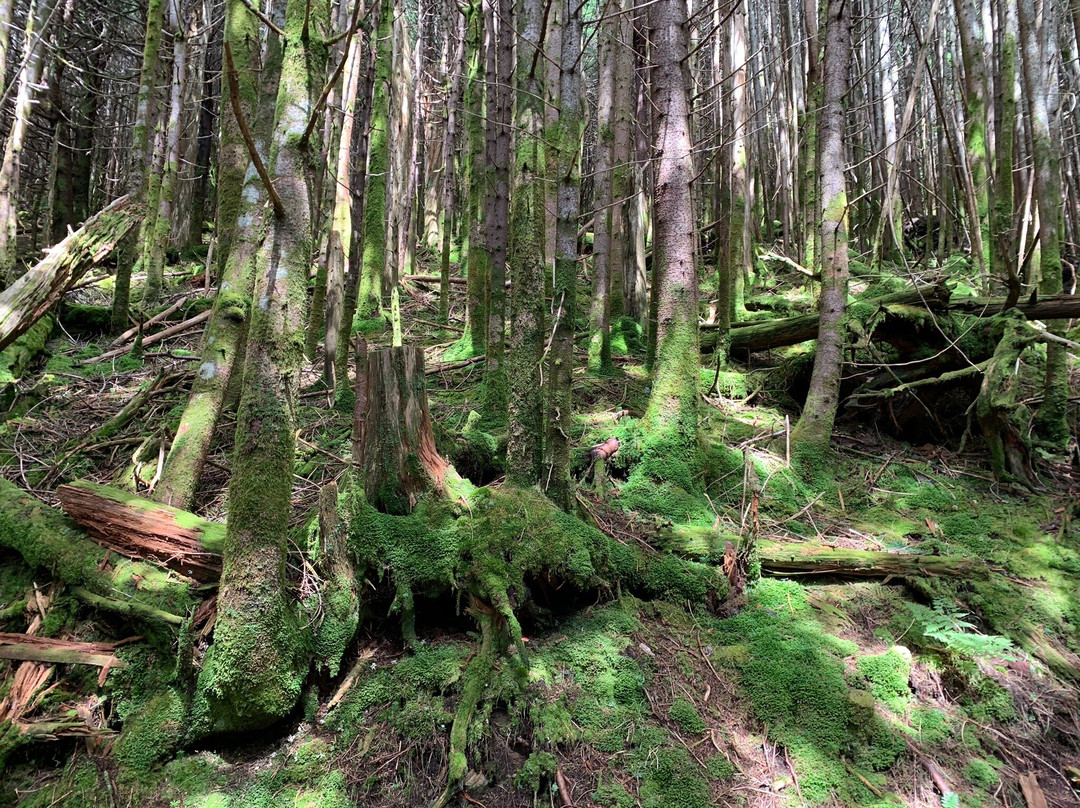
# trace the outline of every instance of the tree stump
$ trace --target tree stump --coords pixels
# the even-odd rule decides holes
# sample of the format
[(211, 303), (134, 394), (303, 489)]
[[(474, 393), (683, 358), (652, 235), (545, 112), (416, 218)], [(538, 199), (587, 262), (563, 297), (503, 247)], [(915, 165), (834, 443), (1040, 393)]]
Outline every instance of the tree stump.
[(437, 453), (427, 404), (422, 350), (411, 347), (391, 347), (368, 353), (367, 375), (367, 406), (359, 462), (364, 471), (365, 491), (368, 501), (378, 510), (388, 514), (403, 515), (410, 513), (421, 495), (432, 490), (443, 493), (444, 477), (448, 463)]

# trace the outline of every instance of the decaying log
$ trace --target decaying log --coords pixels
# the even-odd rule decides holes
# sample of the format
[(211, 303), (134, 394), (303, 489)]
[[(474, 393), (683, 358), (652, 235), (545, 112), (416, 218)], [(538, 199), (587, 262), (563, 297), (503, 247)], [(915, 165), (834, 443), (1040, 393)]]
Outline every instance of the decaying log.
[(116, 644), (106, 643), (88, 643), (32, 636), (21, 634), (0, 633), (0, 659), (23, 660), (52, 663), (73, 664), (82, 664), (119, 669), (126, 667), (127, 663), (115, 656)]
[(422, 351), (414, 346), (381, 349), (369, 353), (366, 377), (367, 406), (360, 460), (364, 473), (366, 497), (377, 509), (390, 514), (406, 514), (411, 512), (419, 496), (429, 490), (444, 491), (444, 479), (448, 465), (436, 449), (427, 403)]
[(119, 243), (142, 218), (142, 208), (124, 195), (87, 220), (82, 227), (48, 250), (40, 261), (0, 295), (0, 350), (7, 346), (28, 329), (56, 303), (87, 271), (107, 258)]
[(0, 545), (18, 552), (31, 567), (45, 570), (73, 587), (71, 591), (78, 598), (83, 591), (96, 595), (101, 602), (89, 605), (108, 609), (110, 601), (119, 604), (118, 613), (159, 622), (163, 613), (169, 616), (168, 622), (179, 622), (201, 600), (190, 579), (180, 577), (168, 570), (147, 562), (119, 557), (90, 540), (76, 524), (57, 510), (48, 507), (10, 482), (0, 478)]
[(921, 554), (858, 550), (828, 547), (816, 542), (794, 543), (778, 542), (758, 539), (757, 548), (763, 571), (787, 574), (795, 573), (877, 577), (892, 575), (903, 577), (957, 576), (971, 578), (986, 578), (990, 573), (985, 562), (978, 559)]
[(112, 488), (84, 481), (59, 487), (57, 493), (64, 511), (86, 529), (95, 542), (108, 549), (130, 558), (156, 560), (178, 573), (201, 582), (217, 581), (221, 572), (221, 551), (225, 536), (225, 525), (208, 521), (193, 514)]

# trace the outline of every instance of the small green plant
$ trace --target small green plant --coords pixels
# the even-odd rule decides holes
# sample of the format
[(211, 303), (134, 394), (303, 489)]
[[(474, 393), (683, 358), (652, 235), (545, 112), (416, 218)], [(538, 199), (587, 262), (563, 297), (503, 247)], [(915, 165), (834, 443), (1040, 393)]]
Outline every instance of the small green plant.
[(955, 792), (948, 792), (942, 796), (941, 803), (941, 808), (960, 808), (960, 800), (959, 795)]
[(970, 615), (951, 602), (943, 599), (935, 599), (933, 609), (911, 603), (906, 604), (927, 639), (940, 643), (945, 648), (956, 653), (970, 657), (989, 656), (1002, 658), (1008, 661), (1015, 659), (1013, 644), (1009, 639), (998, 635), (988, 635), (978, 632), (976, 626), (967, 619)]

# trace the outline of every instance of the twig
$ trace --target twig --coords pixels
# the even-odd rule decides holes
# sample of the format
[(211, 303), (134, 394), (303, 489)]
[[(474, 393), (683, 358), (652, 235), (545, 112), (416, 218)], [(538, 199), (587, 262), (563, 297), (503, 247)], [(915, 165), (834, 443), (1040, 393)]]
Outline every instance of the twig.
[[(180, 333), (192, 327), (208, 320), (213, 312), (212, 308), (207, 310), (189, 319), (143, 339), (142, 345), (145, 347), (151, 345)], [(121, 347), (105, 353), (97, 357), (83, 361), (82, 365), (93, 363), (107, 361), (129, 352), (129, 347)]]
[(284, 216), (285, 212), (284, 205), (273, 184), (268, 171), (259, 154), (252, 135), (245, 118), (240, 102), (239, 84), (230, 44), (227, 40), (224, 46), (227, 68), (227, 77), (230, 90), (231, 105), (253, 163), (267, 191), (277, 216)]
[(182, 307), (187, 301), (187, 296), (183, 296), (171, 306), (148, 319), (144, 322), (130, 328), (115, 339), (111, 344), (114, 347), (122, 345), (137, 334), (140, 328), (144, 329), (165, 319)]

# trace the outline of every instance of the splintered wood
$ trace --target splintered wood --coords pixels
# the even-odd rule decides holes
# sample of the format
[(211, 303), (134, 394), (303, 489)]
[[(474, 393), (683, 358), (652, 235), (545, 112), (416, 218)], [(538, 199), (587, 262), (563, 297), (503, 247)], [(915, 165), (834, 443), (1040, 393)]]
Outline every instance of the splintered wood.
[(126, 557), (156, 560), (178, 573), (201, 582), (214, 582), (221, 576), (220, 550), (224, 540), (225, 525), (208, 521), (184, 511), (127, 494), (108, 487), (81, 481), (70, 485), (61, 486), (57, 492), (64, 510), (77, 522), (84, 527), (95, 542)]

